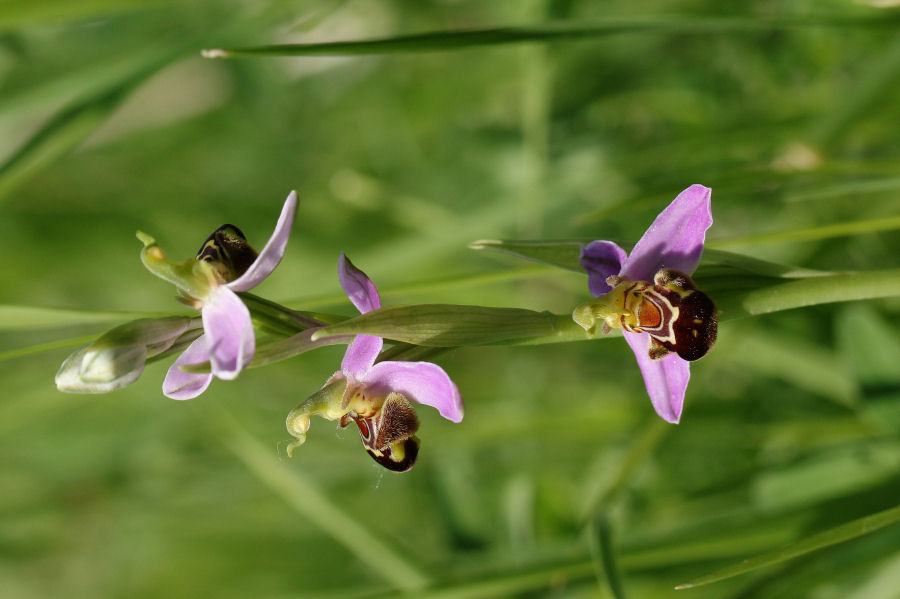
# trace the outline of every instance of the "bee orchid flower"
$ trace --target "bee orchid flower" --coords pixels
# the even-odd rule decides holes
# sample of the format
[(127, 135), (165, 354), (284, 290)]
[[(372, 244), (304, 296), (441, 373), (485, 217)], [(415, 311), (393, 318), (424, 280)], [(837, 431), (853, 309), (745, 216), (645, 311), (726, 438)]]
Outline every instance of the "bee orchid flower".
[[(318, 415), (328, 420), (339, 420), (342, 427), (354, 422), (357, 426), (365, 448), (375, 461), (389, 470), (401, 472), (411, 469), (418, 455), (419, 441), (415, 434), (420, 424), (411, 402), (435, 407), (443, 417), (453, 422), (460, 422), (463, 417), (463, 406), (458, 388), (440, 366), (429, 362), (385, 361), (375, 363), (383, 345), (383, 338), (369, 335), (357, 335), (348, 347), (338, 371), (328, 380), (323, 388), (291, 412), (286, 421), (287, 429), (296, 439), (288, 448), (289, 453), (304, 442), (310, 423), (310, 416)], [(341, 253), (339, 260), (339, 281), (350, 300), (362, 314), (380, 308), (380, 297), (373, 282)]]
[(704, 356), (715, 342), (717, 333), (717, 311), (710, 298), (697, 289), (690, 277), (696, 268), (702, 255), (706, 232), (712, 223), (710, 198), (711, 190), (701, 185), (692, 185), (679, 194), (657, 217), (629, 254), (615, 243), (603, 240), (594, 241), (582, 247), (580, 262), (589, 274), (589, 290), (597, 298), (575, 309), (573, 319), (591, 334), (600, 323), (604, 333), (619, 328), (635, 355), (653, 406), (660, 417), (671, 423), (679, 423), (690, 374), (689, 362)]
[[(153, 238), (143, 233), (137, 233), (144, 246), (141, 255), (142, 262), (152, 273), (178, 286), (181, 301), (201, 311), (203, 334), (188, 346), (168, 371), (163, 386), (164, 395), (174, 399), (191, 399), (203, 393), (215, 377), (225, 380), (233, 380), (253, 358), (255, 351), (255, 335), (249, 311), (236, 293), (253, 289), (272, 272), (283, 257), (297, 208), (297, 194), (292, 191), (286, 200), (272, 236), (258, 255), (247, 242), (242, 232), (234, 225), (223, 225), (209, 236), (195, 259), (175, 263), (169, 262)], [(181, 367), (210, 363), (210, 373), (187, 372)]]

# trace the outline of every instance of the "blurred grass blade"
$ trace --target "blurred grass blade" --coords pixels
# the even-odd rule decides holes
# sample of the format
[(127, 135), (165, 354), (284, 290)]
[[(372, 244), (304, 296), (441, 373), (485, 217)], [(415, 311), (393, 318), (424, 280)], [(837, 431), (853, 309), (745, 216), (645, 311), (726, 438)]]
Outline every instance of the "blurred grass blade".
[(894, 92), (897, 79), (900, 74), (900, 38), (896, 38), (893, 44), (883, 49), (860, 66), (853, 75), (853, 84), (848, 86), (849, 93), (842, 95), (839, 104), (833, 109), (822, 114), (823, 118), (814, 120), (815, 127), (811, 133), (811, 137), (814, 144), (827, 150), (831, 150), (838, 140), (855, 126), (866, 119), (866, 111), (875, 111), (883, 99)]
[(615, 454), (614, 467), (603, 472), (604, 478), (597, 483), (591, 481), (591, 485), (585, 493), (585, 507), (582, 512), (586, 517), (593, 513), (604, 513), (610, 510), (639, 473), (641, 468), (645, 468), (659, 446), (673, 428), (658, 418), (654, 418), (636, 431), (627, 448), (619, 454)]
[(555, 336), (560, 318), (571, 321), (569, 316), (559, 316), (549, 313), (513, 308), (498, 308), (441, 304), (424, 304), (420, 305), (389, 307), (367, 313), (339, 324), (329, 326), (313, 335), (312, 339), (317, 340), (331, 335), (368, 334), (413, 344), (436, 347), (447, 347), (490, 344), (518, 339)]
[(745, 560), (675, 587), (677, 589), (685, 589), (703, 585), (733, 577), (756, 569), (775, 564), (867, 534), (900, 521), (900, 505), (881, 512), (855, 520), (775, 550)]
[(387, 580), (397, 588), (406, 591), (413, 591), (430, 585), (430, 579), (409, 562), (406, 557), (387, 544), (384, 540), (348, 513), (336, 506), (327, 495), (320, 490), (311, 478), (306, 478), (298, 468), (290, 469), (278, 460), (272, 451), (265, 448), (229, 414), (221, 409), (212, 413), (226, 435), (224, 442), (258, 479), (280, 497), (311, 524), (320, 528), (328, 535), (351, 552), (375, 574)]
[(80, 0), (76, 2), (69, 0), (5, 0), (0, 11), (0, 30), (16, 28), (49, 21), (75, 20), (87, 18), (93, 15), (107, 14), (118, 11), (131, 11), (171, 2), (171, 0)]
[(722, 320), (726, 320), (820, 304), (900, 296), (900, 269), (865, 271), (804, 278), (784, 282), (778, 281), (743, 290), (721, 290), (711, 295), (722, 312)]
[[(469, 287), (481, 286), (538, 277), (557, 272), (544, 266), (524, 266), (497, 270), (492, 272), (462, 275), (457, 277), (447, 277), (388, 287), (378, 290), (382, 299), (394, 297), (458, 289)], [(312, 307), (341, 305), (346, 303), (347, 297), (344, 293), (340, 292), (294, 299), (284, 302), (288, 306), (311, 308)], [(341, 319), (332, 318), (326, 322), (336, 322)]]
[[(579, 261), (581, 247), (591, 240), (535, 241), (497, 240), (480, 240), (469, 244), (470, 249), (481, 250), (488, 250), (506, 254), (584, 274), (587, 274)], [(706, 248), (694, 278), (726, 274), (737, 274), (737, 271), (769, 277), (783, 277), (787, 278), (822, 275), (828, 273), (765, 261), (741, 254)]]
[(74, 102), (59, 112), (0, 166), (0, 202), (18, 186), (77, 147), (104, 122), (128, 95), (141, 83), (168, 61), (156, 59), (145, 65), (110, 87), (85, 99)]
[(87, 335), (78, 337), (58, 340), (46, 343), (32, 345), (4, 351), (0, 352), (0, 361), (12, 359), (29, 355), (55, 350), (85, 345), (94, 340), (98, 336), (94, 335)]
[(797, 278), (819, 276), (831, 274), (825, 271), (809, 269), (762, 260), (742, 254), (719, 250), (707, 246), (703, 252), (702, 259), (694, 278), (708, 277), (726, 272), (731, 274), (735, 271), (768, 277), (791, 278)]
[(584, 268), (580, 265), (579, 260), (582, 244), (588, 242), (576, 241), (526, 241), (504, 240), (481, 240), (470, 243), (468, 247), (475, 250), (489, 250), (522, 258), (532, 261), (557, 267), (585, 274)]
[(625, 599), (626, 595), (622, 583), (621, 574), (619, 569), (615, 551), (613, 547), (612, 531), (607, 512), (601, 511), (593, 519), (591, 529), (591, 551), (598, 580), (605, 581), (609, 588), (612, 596), (616, 599)]
[(734, 237), (710, 242), (709, 247), (716, 248), (753, 245), (782, 242), (805, 242), (847, 236), (858, 235), (900, 229), (900, 215), (880, 218), (839, 223), (815, 227), (739, 237)]
[(442, 51), (475, 47), (533, 42), (572, 41), (625, 33), (648, 32), (691, 34), (730, 33), (744, 31), (763, 31), (813, 27), (837, 27), (841, 28), (864, 27), (892, 27), (900, 20), (895, 14), (871, 16), (816, 17), (805, 15), (764, 18), (755, 17), (711, 18), (694, 17), (688, 18), (630, 18), (612, 19), (588, 25), (581, 24), (553, 23), (528, 27), (509, 27), (466, 31), (434, 32), (365, 40), (301, 44), (286, 44), (240, 48), (203, 50), (203, 57), (218, 58), (249, 56), (335, 56)]
[(787, 338), (782, 334), (773, 333), (752, 324), (737, 332), (736, 346), (734, 350), (741, 368), (753, 373), (787, 381), (796, 386), (827, 398), (844, 407), (854, 407), (860, 398), (860, 392), (857, 381), (850, 371), (846, 361), (820, 344), (801, 338)]
[(46, 307), (7, 305), (0, 305), (0, 330), (26, 330), (118, 321), (123, 321), (141, 318), (151, 318), (168, 316), (167, 314), (143, 312), (103, 311), (80, 310)]

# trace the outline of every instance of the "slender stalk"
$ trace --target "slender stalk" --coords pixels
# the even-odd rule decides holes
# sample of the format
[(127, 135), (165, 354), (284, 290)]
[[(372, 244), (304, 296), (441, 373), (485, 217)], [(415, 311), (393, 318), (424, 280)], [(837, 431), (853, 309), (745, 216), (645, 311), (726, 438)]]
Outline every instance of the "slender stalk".
[(872, 17), (853, 17), (849, 16), (819, 17), (799, 15), (767, 18), (698, 18), (633, 18), (611, 19), (589, 25), (558, 23), (521, 27), (509, 27), (466, 31), (434, 32), (377, 39), (306, 44), (288, 44), (254, 47), (203, 50), (202, 55), (207, 58), (221, 58), (259, 56), (339, 56), (455, 50), (474, 47), (532, 42), (574, 41), (625, 33), (651, 32), (705, 35), (719, 33), (752, 32), (817, 27), (851, 28), (856, 27), (890, 28), (896, 25), (900, 18), (896, 15)]

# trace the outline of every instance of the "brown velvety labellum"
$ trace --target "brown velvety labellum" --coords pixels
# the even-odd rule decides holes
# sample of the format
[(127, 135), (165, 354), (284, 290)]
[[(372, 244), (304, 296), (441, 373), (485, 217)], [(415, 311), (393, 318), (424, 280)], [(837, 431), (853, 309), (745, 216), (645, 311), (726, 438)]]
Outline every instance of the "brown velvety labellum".
[(411, 469), (415, 464), (419, 451), (419, 438), (413, 436), (403, 440), (403, 457), (399, 462), (389, 446), (384, 450), (379, 452), (366, 448), (369, 455), (380, 465), (391, 471), (398, 472), (405, 472)]
[(714, 303), (707, 295), (699, 291), (694, 290), (683, 296), (673, 291), (669, 292), (671, 303), (678, 307), (678, 316), (670, 325), (675, 338), (674, 343), (664, 339), (657, 339), (663, 346), (675, 352), (684, 360), (693, 361), (703, 357), (713, 346), (717, 337), (717, 313)]
[(362, 419), (356, 412), (350, 412), (341, 419), (341, 425), (344, 426), (347, 418), (353, 419), (357, 424), (363, 444), (367, 452), (377, 463), (392, 471), (403, 472), (412, 468), (417, 458), (419, 450), (419, 440), (414, 435), (419, 427), (419, 421), (413, 407), (403, 395), (398, 393), (391, 393), (374, 416)]

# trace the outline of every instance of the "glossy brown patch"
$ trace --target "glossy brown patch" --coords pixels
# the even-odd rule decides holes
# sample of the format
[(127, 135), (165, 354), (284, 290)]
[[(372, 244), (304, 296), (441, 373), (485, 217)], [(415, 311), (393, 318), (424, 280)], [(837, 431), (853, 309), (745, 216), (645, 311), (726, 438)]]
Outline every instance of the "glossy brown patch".
[(690, 292), (683, 296), (676, 291), (669, 290), (668, 295), (670, 302), (679, 309), (678, 317), (672, 322), (672, 329), (675, 339), (674, 343), (670, 341), (659, 339), (660, 344), (676, 353), (684, 360), (693, 361), (702, 357), (714, 346), (717, 336), (717, 311), (713, 302), (706, 294), (696, 290)]
[(646, 298), (643, 298), (638, 311), (638, 323), (641, 328), (648, 328), (655, 329), (661, 326), (662, 318), (662, 314), (657, 306)]

